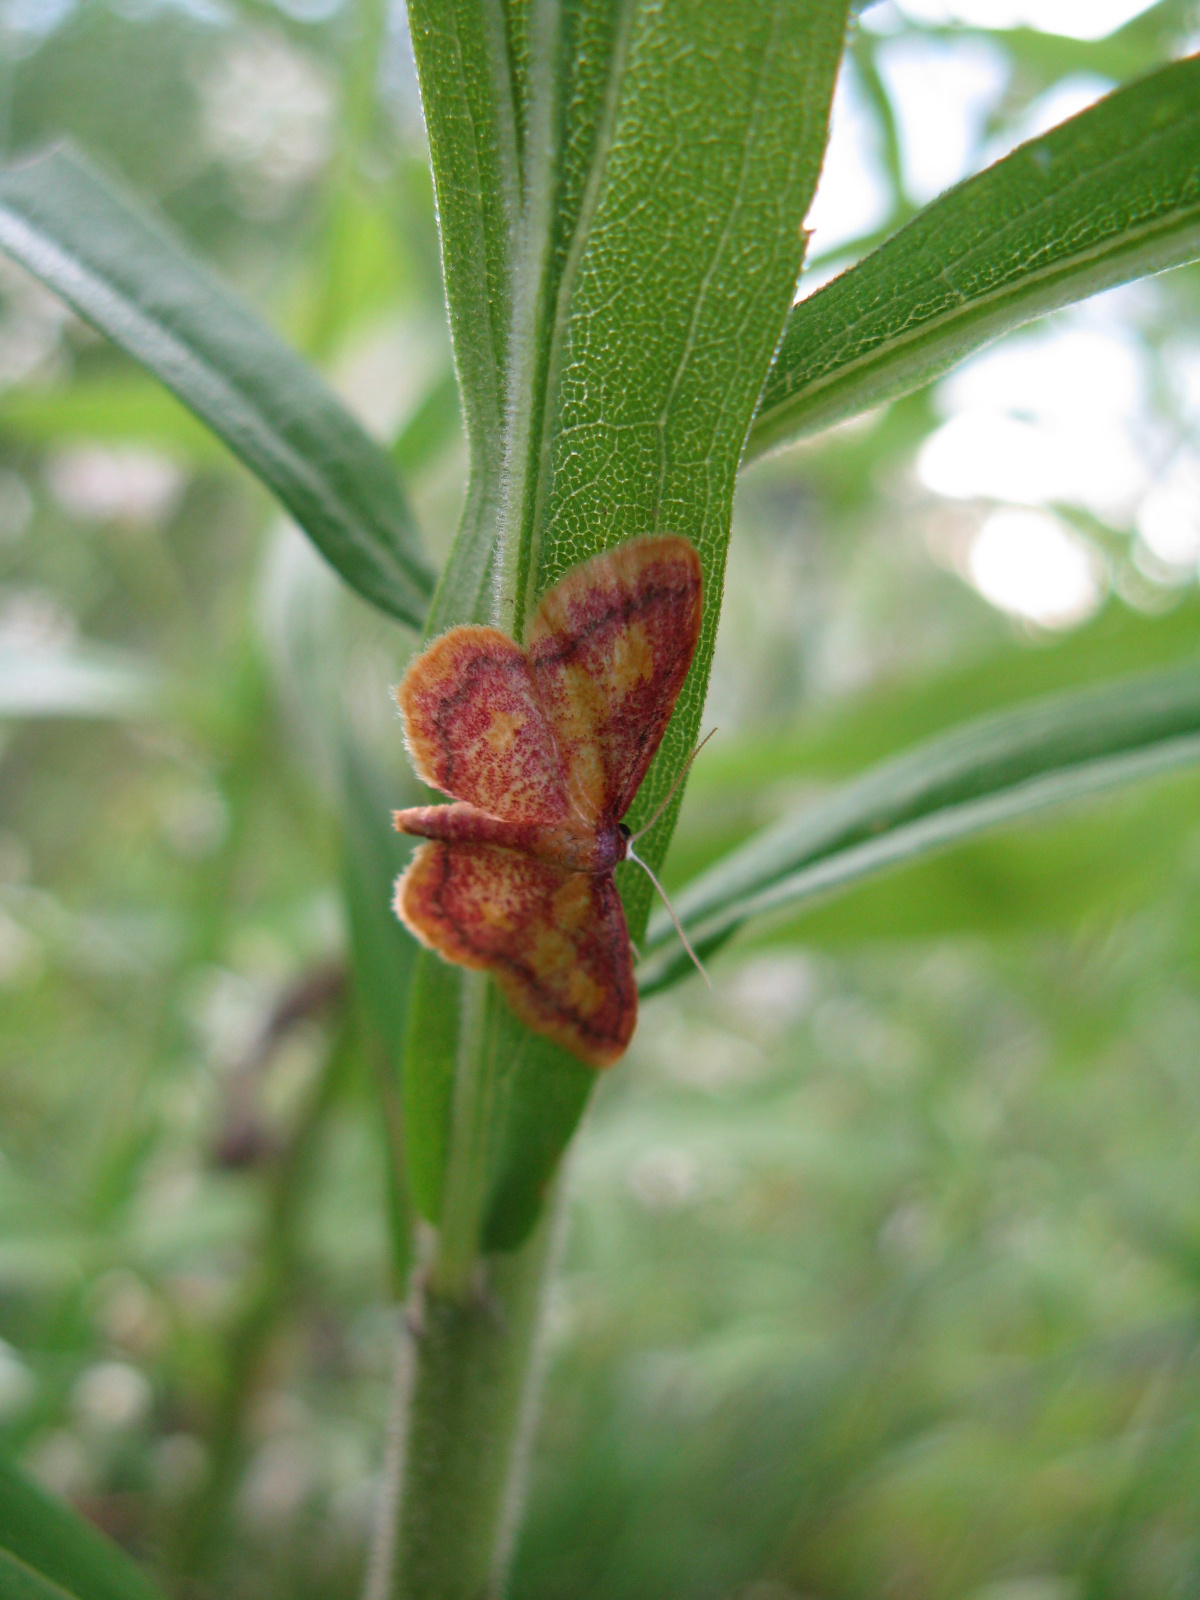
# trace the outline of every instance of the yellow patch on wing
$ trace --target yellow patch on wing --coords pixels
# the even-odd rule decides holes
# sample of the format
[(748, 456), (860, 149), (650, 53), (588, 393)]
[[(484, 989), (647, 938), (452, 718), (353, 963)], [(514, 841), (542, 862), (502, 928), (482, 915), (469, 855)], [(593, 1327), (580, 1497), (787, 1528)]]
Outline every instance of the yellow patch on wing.
[(693, 658), (702, 619), (702, 576), (698, 556), (688, 540), (672, 536), (638, 538), (575, 569), (545, 595), (528, 631), (526, 648), (540, 700), (553, 730), (570, 797), (581, 813), (615, 821), (627, 810), (664, 733)]
[(570, 814), (554, 737), (539, 702), (525, 653), (512, 639), (494, 628), (465, 625), (450, 629), (413, 660), (395, 695), (404, 720), (406, 740), (418, 775), (433, 787), (505, 821), (565, 822)]
[(493, 716), (483, 739), (489, 749), (496, 755), (508, 754), (515, 742), (518, 734), (527, 723), (528, 718), (504, 712), (496, 712)]
[(648, 682), (654, 674), (654, 653), (644, 625), (634, 623), (615, 638), (609, 674), (609, 686), (613, 694), (626, 694), (637, 684)]

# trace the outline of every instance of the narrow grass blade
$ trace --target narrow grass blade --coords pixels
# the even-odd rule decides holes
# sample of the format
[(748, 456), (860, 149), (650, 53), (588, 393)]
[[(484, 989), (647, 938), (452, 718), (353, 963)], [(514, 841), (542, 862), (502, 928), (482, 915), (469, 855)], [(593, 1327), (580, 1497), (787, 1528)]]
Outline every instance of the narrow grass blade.
[[(1190, 668), (1058, 697), (969, 724), (890, 761), (762, 832), (675, 896), (676, 910), (700, 952), (714, 949), (750, 918), (802, 906), (891, 866), (986, 830), (1157, 773), (1200, 761), (1200, 669)], [(685, 976), (689, 965), (668, 917), (651, 919), (638, 978), (645, 993)]]
[(1200, 257), (1200, 57), (1190, 57), (1130, 84), (938, 198), (886, 243), (792, 310), (745, 449), (747, 460), (915, 389), (943, 373), (976, 348), (1031, 319), (1105, 288)]
[(172, 233), (75, 151), (63, 145), (0, 170), (0, 247), (169, 387), (274, 492), (345, 581), (386, 612), (417, 628), (424, 620), (433, 584), (395, 468), (311, 368), (221, 285)]

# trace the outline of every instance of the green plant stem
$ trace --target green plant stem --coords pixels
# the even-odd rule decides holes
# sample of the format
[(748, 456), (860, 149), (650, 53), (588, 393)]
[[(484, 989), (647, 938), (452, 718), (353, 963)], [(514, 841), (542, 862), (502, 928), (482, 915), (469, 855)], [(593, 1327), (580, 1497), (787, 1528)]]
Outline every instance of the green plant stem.
[(483, 1277), (465, 1298), (443, 1294), (431, 1282), (417, 1286), (401, 1338), (412, 1341), (412, 1359), (397, 1362), (398, 1382), (403, 1385), (403, 1463), (396, 1477), (395, 1537), (390, 1584), (373, 1585), (367, 1592), (400, 1600), (477, 1600), (501, 1594), (511, 1547), (540, 1381), (539, 1335), (544, 1289), (554, 1265), (558, 1206), (550, 1203), (530, 1240), (516, 1253), (487, 1258)]

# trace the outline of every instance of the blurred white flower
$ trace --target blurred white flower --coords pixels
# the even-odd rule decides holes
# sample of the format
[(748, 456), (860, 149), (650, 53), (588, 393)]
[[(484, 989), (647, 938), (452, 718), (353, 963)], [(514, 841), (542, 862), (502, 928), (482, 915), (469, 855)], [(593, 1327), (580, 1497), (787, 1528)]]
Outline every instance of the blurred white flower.
[(6, 1422), (20, 1415), (28, 1406), (36, 1394), (37, 1384), (33, 1373), (12, 1347), (0, 1339), (0, 1422)]
[(275, 35), (263, 32), (241, 37), (231, 43), (220, 62), (201, 84), (202, 138), (209, 152), (233, 173), (243, 202), (256, 216), (278, 215), (298, 188), (320, 173), (332, 148), (334, 97), (327, 75), (313, 59)]
[(219, 1071), (228, 1071), (241, 1063), (261, 1039), (269, 1018), (274, 991), (271, 986), (224, 968), (210, 967), (197, 972), (186, 1006), (189, 1019), (211, 1064)]
[(159, 1297), (138, 1277), (128, 1269), (116, 1268), (102, 1275), (94, 1285), (90, 1296), (97, 1326), (110, 1343), (141, 1357), (152, 1355), (161, 1344), (169, 1326), (166, 1311)]
[(742, 962), (722, 986), (729, 999), (751, 1024), (770, 1027), (789, 1025), (798, 1021), (810, 1009), (816, 988), (816, 979), (811, 961), (800, 951), (757, 955)]
[(27, 1469), (36, 1482), (50, 1492), (66, 1499), (75, 1498), (90, 1488), (94, 1479), (93, 1466), (81, 1441), (68, 1430), (60, 1429), (43, 1436), (32, 1448), (25, 1460)]
[(894, 1257), (905, 1265), (927, 1268), (935, 1264), (944, 1252), (945, 1241), (937, 1217), (926, 1203), (918, 1200), (902, 1204), (890, 1213), (880, 1229), (878, 1242), (882, 1253)]
[(150, 527), (166, 520), (177, 507), (186, 481), (180, 468), (167, 457), (142, 447), (108, 447), (88, 444), (63, 451), (52, 458), (46, 469), (47, 486), (59, 506), (77, 520), (117, 522), (132, 528)]
[(902, 1024), (889, 1019), (859, 996), (831, 995), (819, 1004), (813, 1015), (813, 1038), (819, 1050), (831, 1061), (843, 1068), (860, 1068), (876, 1088), (888, 1092), (912, 1082), (921, 1065), (922, 1045), (918, 1036)]
[(628, 1175), (629, 1189), (642, 1206), (649, 1211), (666, 1211), (678, 1209), (699, 1197), (702, 1187), (702, 1177), (698, 1161), (691, 1152), (672, 1147), (662, 1147), (646, 1151), (637, 1158)]
[(194, 1493), (204, 1481), (208, 1468), (208, 1456), (203, 1442), (194, 1435), (180, 1432), (167, 1435), (157, 1442), (153, 1450), (151, 1460), (151, 1481), (156, 1491), (166, 1499), (179, 1501)]
[(240, 1509), (245, 1522), (252, 1527), (276, 1525), (287, 1522), (301, 1510), (317, 1485), (316, 1463), (312, 1446), (308, 1442), (292, 1437), (281, 1437), (272, 1440), (261, 1447), (252, 1460), (240, 1491)]
[(709, 1025), (703, 1019), (703, 1012), (689, 1015), (686, 1019), (668, 1009), (651, 1021), (649, 1012), (642, 1033), (642, 1049), (645, 1059), (672, 1081), (705, 1093), (718, 1094), (744, 1086), (761, 1077), (767, 1068), (767, 1059), (757, 1043), (735, 1031)]
[(75, 620), (54, 596), (43, 590), (32, 588), (0, 589), (0, 650), (15, 652), (50, 651), (63, 649), (75, 640), (77, 629)]
[(172, 849), (185, 860), (202, 860), (212, 855), (219, 849), (227, 834), (230, 820), (228, 805), (220, 791), (214, 788), (197, 786), (170, 794), (160, 808), (161, 825), (165, 839)]
[(80, 1424), (86, 1429), (99, 1433), (122, 1432), (136, 1427), (148, 1416), (152, 1402), (152, 1392), (148, 1380), (138, 1369), (127, 1363), (118, 1361), (104, 1361), (89, 1367), (77, 1380), (72, 1393), (73, 1408)]
[(299, 1396), (283, 1388), (270, 1388), (258, 1395), (250, 1413), (250, 1431), (261, 1440), (282, 1435), (299, 1436), (310, 1434), (314, 1425), (311, 1411)]

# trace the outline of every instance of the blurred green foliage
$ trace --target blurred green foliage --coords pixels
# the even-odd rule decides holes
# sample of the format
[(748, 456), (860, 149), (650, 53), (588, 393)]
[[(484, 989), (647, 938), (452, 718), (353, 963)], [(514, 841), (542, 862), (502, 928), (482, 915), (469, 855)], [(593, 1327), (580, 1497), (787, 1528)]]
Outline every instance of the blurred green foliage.
[[(711, 998), (693, 984), (649, 1002), (630, 1058), (604, 1082), (569, 1168), (569, 1242), (551, 1310), (548, 1390), (512, 1592), (522, 1600), (787, 1600), (891, 1596), (1040, 1600), (1186, 1595), (1200, 1586), (1200, 1188), (1192, 1127), (1200, 1110), (1200, 834), (1196, 778), (1177, 777), (967, 846), (739, 942), (716, 961)], [(334, 814), (343, 718), (374, 765), (355, 776), (363, 805), (401, 802), (407, 778), (386, 691), (403, 670), (395, 635), (333, 585), (245, 474), (172, 401), (8, 267), (0, 287), (0, 644), (92, 662), (103, 645), (160, 686), (119, 713), (0, 720), (0, 1445), (177, 1588), (186, 1571), (223, 1596), (334, 1597), (357, 1593), (384, 1444), (395, 1278), (385, 1218), (400, 1138), (378, 1095), (394, 1057), (386, 976), (346, 977), (346, 877), (392, 872)], [(404, 468), (428, 550), (445, 554), (460, 504), (464, 457), (449, 368), (429, 176), (401, 16), (391, 15), (376, 59), (343, 6), (83, 0), (40, 8), (0, 7), (5, 153), (65, 132), (156, 201), (284, 335), (312, 353)], [(748, 471), (740, 488), (709, 716), (722, 730), (694, 770), (667, 875), (676, 885), (805, 795), (958, 720), (1050, 690), (1195, 658), (1196, 576), (1156, 568), (1127, 526), (1080, 522), (1108, 571), (1110, 594), (1093, 620), (1056, 634), (1010, 622), (963, 582), (957, 550), (987, 507), (939, 500), (912, 473), (941, 401), (927, 392)], [(983, 134), (1002, 136), (1057, 82), (1085, 72), (1123, 81), (1183, 50), (1200, 21), (1193, 6), (1166, 0), (1108, 41), (971, 33), (1008, 64)], [(1162, 354), (1200, 331), (1200, 276), (1189, 268), (1109, 303), (1154, 375), (1146, 416), (1180, 438)], [(870, 239), (911, 213), (886, 87), (868, 96), (890, 200)], [(865, 82), (894, 34), (862, 28), (853, 47)], [(902, 37), (944, 44), (962, 31), (908, 23)]]

